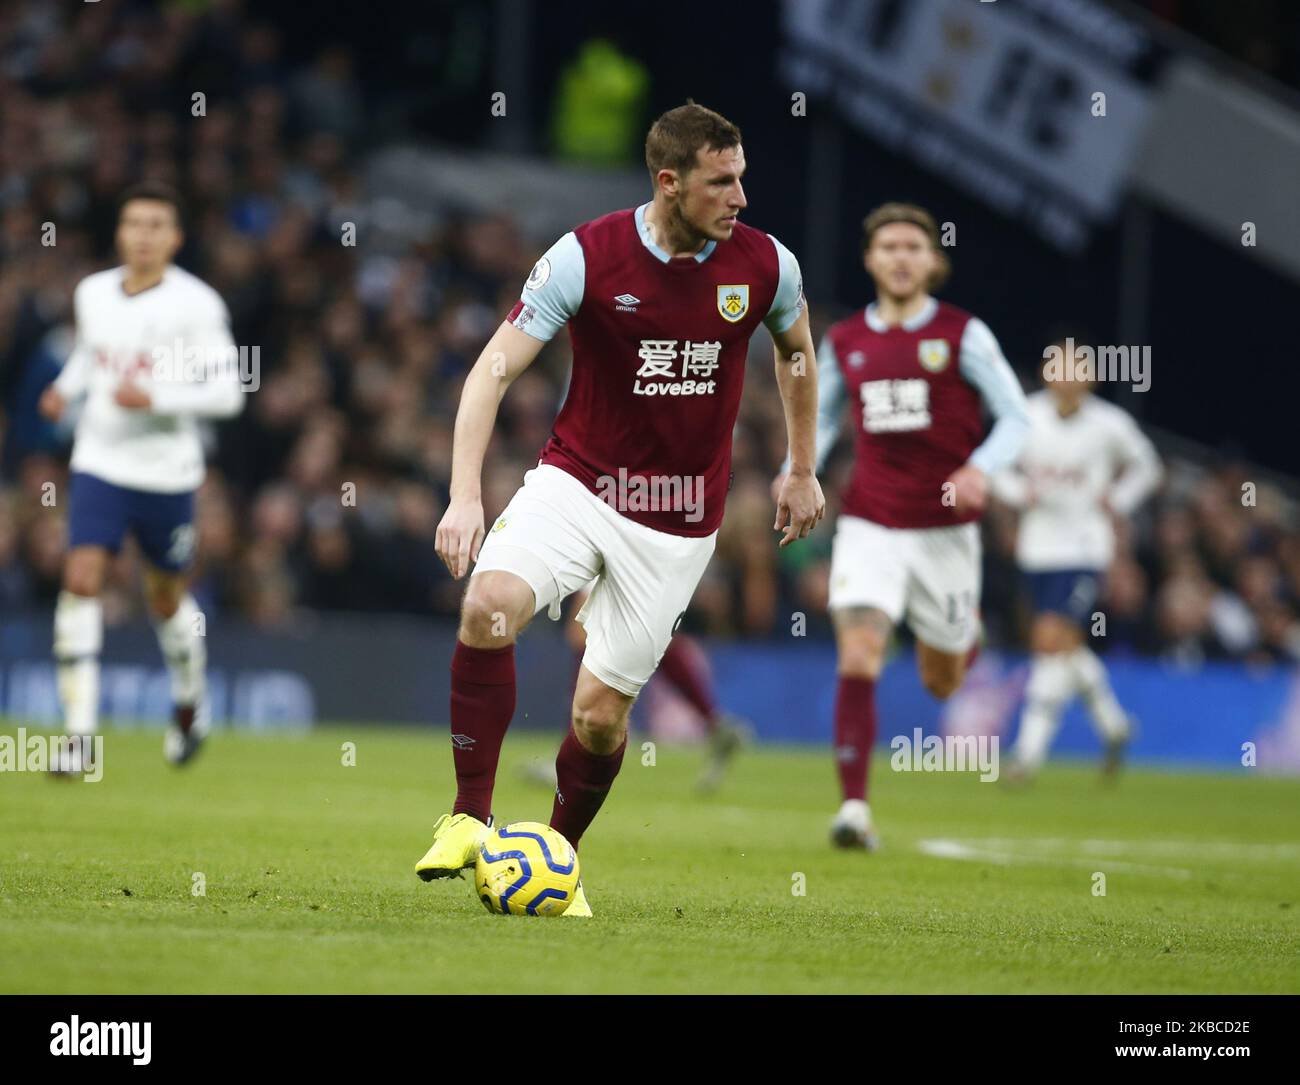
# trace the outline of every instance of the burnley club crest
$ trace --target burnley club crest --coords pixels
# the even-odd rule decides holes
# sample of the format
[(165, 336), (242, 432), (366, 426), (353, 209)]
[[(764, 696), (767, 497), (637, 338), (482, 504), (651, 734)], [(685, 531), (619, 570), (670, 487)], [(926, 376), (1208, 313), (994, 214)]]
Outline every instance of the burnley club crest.
[(918, 355), (920, 363), (924, 368), (932, 372), (940, 372), (948, 365), (950, 357), (949, 342), (944, 339), (927, 339), (920, 341), (918, 348)]
[(746, 283), (739, 285), (717, 285), (717, 302), (718, 310), (724, 319), (733, 323), (737, 322), (743, 318), (749, 309), (749, 287)]

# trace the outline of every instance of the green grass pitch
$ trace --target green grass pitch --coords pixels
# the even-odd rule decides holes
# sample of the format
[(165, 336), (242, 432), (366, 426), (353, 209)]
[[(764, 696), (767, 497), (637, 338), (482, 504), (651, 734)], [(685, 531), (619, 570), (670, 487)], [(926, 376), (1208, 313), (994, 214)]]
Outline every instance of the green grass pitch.
[[(656, 765), (644, 766), (636, 738), (614, 791), (582, 847), (583, 878), (596, 916), (590, 921), (490, 916), (474, 898), (471, 880), (423, 884), (412, 871), (451, 795), (450, 752), (444, 730), (325, 728), (299, 739), (217, 734), (195, 764), (179, 773), (164, 765), (157, 731), (108, 731), (102, 783), (55, 781), (30, 773), (0, 774), (0, 991), (24, 992), (1296, 992), (1300, 982), (1300, 781), (1256, 775), (1132, 771), (1113, 788), (1102, 788), (1091, 765), (1052, 766), (1030, 791), (1012, 793), (967, 774), (894, 773), (877, 750), (871, 799), (885, 847), (875, 855), (834, 852), (825, 838), (836, 795), (826, 751), (767, 747), (743, 752), (721, 793), (705, 800), (692, 792), (703, 751), (659, 745)], [(498, 820), (547, 820), (551, 796), (520, 781), (517, 768), (531, 756), (552, 755), (557, 739), (514, 733), (506, 742), (496, 800)], [(356, 743), (356, 766), (342, 764), (345, 742)], [(1105, 875), (1105, 896), (1094, 894), (1097, 872)]]

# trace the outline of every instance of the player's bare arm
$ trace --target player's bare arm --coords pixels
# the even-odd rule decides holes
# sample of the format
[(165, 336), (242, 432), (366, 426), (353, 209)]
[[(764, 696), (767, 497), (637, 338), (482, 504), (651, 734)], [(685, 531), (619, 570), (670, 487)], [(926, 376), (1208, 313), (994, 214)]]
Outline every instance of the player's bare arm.
[(806, 308), (791, 327), (783, 332), (774, 332), (776, 377), (783, 402), (792, 467), (780, 484), (774, 530), (785, 530), (779, 545), (784, 547), (794, 540), (806, 537), (825, 514), (825, 499), (815, 473), (816, 454), (817, 382), (815, 355)]
[(481, 493), (482, 466), (500, 402), (511, 382), (533, 362), (543, 346), (543, 342), (504, 322), (488, 342), (465, 380), (455, 423), (449, 505), (436, 531), (435, 551), (457, 580), (467, 572), (471, 563), (476, 560), (485, 533)]

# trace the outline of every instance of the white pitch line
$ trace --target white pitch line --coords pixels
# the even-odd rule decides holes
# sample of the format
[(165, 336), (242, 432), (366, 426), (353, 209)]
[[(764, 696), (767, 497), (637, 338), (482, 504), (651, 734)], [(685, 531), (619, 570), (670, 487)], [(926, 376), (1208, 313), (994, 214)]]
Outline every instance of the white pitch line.
[[(918, 850), (933, 857), (971, 861), (985, 861), (1003, 865), (1013, 863), (1033, 863), (1053, 865), (1078, 865), (1082, 863), (1099, 861), (1100, 857), (1095, 856), (1067, 855), (1058, 853), (1053, 855), (1019, 854), (1013, 851), (1000, 850), (977, 846), (991, 841), (964, 842), (950, 839), (930, 839), (918, 841)], [(1114, 871), (1161, 875), (1183, 879), (1190, 878), (1194, 872), (1186, 868), (1134, 863), (1105, 859), (1109, 871)], [(1004, 844), (1026, 842), (1000, 841)]]
[(979, 839), (976, 843), (996, 850), (1037, 849), (1047, 852), (1054, 852), (1061, 848), (1081, 850), (1089, 852), (1189, 858), (1241, 858), (1262, 861), (1300, 859), (1300, 843), (1263, 844), (1228, 841), (1154, 840), (1147, 841), (1058, 838), (1016, 838), (994, 837)]

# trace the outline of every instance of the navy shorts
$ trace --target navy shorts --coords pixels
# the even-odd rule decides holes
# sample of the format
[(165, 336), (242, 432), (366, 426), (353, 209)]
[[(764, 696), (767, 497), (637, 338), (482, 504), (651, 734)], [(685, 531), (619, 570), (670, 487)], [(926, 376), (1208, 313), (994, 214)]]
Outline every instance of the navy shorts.
[(196, 536), (194, 525), (194, 492), (158, 493), (120, 487), (89, 474), (75, 471), (71, 477), (69, 524), (69, 546), (100, 546), (116, 554), (128, 530), (134, 535), (146, 558), (155, 567), (172, 572), (180, 572), (190, 565), (194, 556)]
[(1100, 594), (1103, 577), (1102, 569), (1076, 568), (1036, 572), (1029, 572), (1025, 574), (1035, 613), (1052, 612), (1068, 617), (1081, 625), (1091, 621)]

